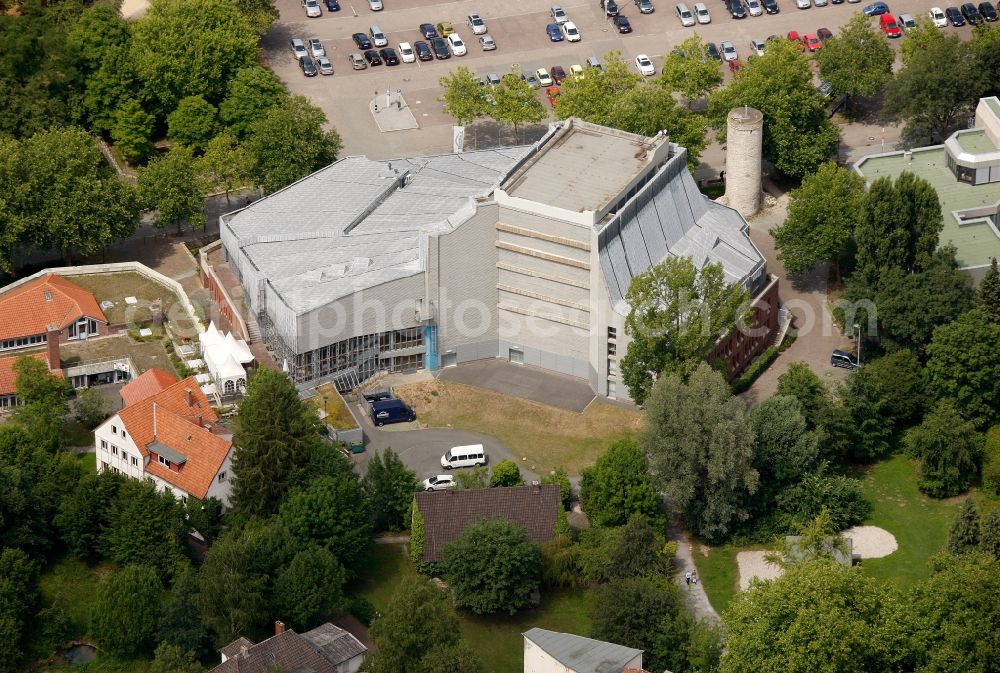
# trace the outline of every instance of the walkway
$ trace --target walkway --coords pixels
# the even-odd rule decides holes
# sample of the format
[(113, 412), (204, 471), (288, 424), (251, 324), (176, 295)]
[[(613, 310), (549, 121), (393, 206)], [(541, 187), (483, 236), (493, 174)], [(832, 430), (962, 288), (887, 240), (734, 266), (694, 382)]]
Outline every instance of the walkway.
[[(674, 540), (677, 544), (677, 554), (674, 560), (676, 570), (675, 579), (679, 584), (685, 584), (685, 578), (687, 571), (696, 572), (693, 556), (693, 546), (686, 532), (675, 525), (668, 527), (667, 536), (669, 540)], [(719, 615), (710, 603), (700, 578), (697, 583), (685, 585), (681, 589), (682, 595), (693, 617), (698, 620), (703, 620), (716, 623), (720, 620)]]

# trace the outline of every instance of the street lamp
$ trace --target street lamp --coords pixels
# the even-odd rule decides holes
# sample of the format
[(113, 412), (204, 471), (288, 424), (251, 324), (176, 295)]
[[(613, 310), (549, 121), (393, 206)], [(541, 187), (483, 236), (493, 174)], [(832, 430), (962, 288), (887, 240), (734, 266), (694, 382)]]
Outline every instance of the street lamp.
[(855, 324), (854, 328), (856, 332), (857, 340), (858, 365), (861, 366), (862, 356), (861, 331), (859, 324)]
[(328, 417), (327, 402), (328, 398), (329, 397), (325, 395), (323, 396), (324, 408), (324, 420)]

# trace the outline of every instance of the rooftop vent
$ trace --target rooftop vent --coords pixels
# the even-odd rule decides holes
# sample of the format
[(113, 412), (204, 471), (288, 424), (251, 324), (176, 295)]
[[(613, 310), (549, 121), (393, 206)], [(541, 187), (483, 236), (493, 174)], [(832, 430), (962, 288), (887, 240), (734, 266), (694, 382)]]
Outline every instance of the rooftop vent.
[(367, 257), (356, 257), (352, 259), (351, 266), (351, 271), (363, 271), (368, 270), (372, 266), (373, 260)]
[(52, 299), (52, 294), (49, 290), (44, 292), (44, 297), (45, 301), (51, 301)]

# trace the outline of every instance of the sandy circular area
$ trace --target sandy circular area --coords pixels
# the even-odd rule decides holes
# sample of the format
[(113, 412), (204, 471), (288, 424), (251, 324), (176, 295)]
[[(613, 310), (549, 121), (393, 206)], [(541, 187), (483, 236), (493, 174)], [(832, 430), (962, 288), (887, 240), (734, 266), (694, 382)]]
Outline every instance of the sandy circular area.
[(887, 531), (879, 527), (873, 526), (857, 526), (848, 529), (843, 532), (844, 537), (852, 539), (852, 553), (857, 557), (864, 558), (879, 558), (887, 556), (896, 551), (898, 547), (895, 537)]
[(121, 15), (124, 19), (137, 19), (145, 15), (149, 8), (150, 3), (149, 0), (123, 0), (120, 11)]
[(741, 591), (745, 591), (749, 586), (752, 578), (757, 577), (763, 580), (775, 579), (781, 575), (784, 570), (778, 565), (770, 563), (763, 557), (770, 552), (764, 551), (745, 551), (737, 553), (737, 560), (739, 571), (739, 586)]

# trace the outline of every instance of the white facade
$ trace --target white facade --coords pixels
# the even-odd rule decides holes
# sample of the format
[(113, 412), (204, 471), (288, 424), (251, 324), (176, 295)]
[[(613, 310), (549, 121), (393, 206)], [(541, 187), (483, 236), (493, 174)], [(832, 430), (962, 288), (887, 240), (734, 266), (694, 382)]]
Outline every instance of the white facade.
[(127, 433), (119, 416), (115, 414), (95, 429), (96, 462), (98, 473), (108, 470), (136, 479), (141, 479), (145, 477), (145, 460), (141, 452)]

